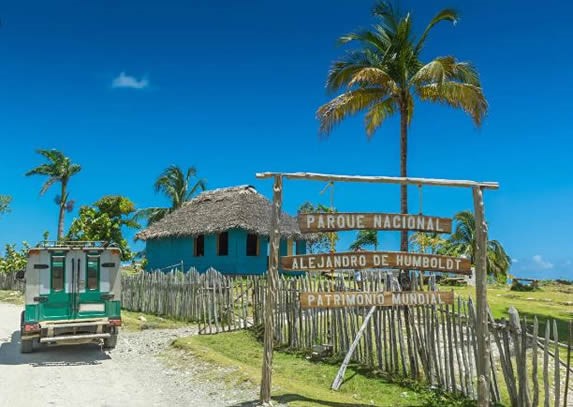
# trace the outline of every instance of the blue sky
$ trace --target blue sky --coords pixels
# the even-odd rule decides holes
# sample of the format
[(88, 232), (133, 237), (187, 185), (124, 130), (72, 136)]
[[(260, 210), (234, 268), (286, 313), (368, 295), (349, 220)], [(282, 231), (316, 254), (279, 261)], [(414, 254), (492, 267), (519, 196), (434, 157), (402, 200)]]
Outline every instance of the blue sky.
[[(8, 2), (1, 6), (0, 120), (3, 140), (0, 193), (13, 195), (12, 212), (0, 218), (0, 243), (40, 240), (45, 229), (55, 236), (57, 208), (53, 201), (56, 189), (40, 197), (41, 178), (26, 178), (23, 173), (42, 162), (35, 148), (58, 148), (84, 167), (70, 184), (71, 195), (78, 205), (89, 204), (106, 194), (124, 194), (141, 207), (168, 204), (151, 189), (154, 179), (167, 165), (196, 166), (211, 188), (250, 183), (270, 197), (272, 182), (255, 180), (256, 171), (308, 171), (346, 174), (399, 175), (398, 120), (389, 120), (369, 142), (365, 136), (361, 116), (344, 122), (325, 140), (320, 139), (314, 112), (329, 99), (323, 86), (330, 63), (346, 51), (335, 43), (340, 35), (371, 24), (371, 1), (192, 1), (105, 1), (97, 2)], [(517, 1), (456, 2), (401, 1), (402, 9), (412, 9), (415, 26), (420, 30), (441, 7), (454, 6), (462, 15), (456, 27), (446, 23), (433, 30), (423, 57), (450, 55), (473, 62), (479, 70), (490, 108), (482, 129), (476, 129), (468, 117), (447, 107), (418, 104), (410, 130), (409, 171), (410, 176), (499, 181), (501, 190), (486, 192), (486, 213), (490, 226), (490, 238), (501, 240), (514, 260), (513, 274), (571, 278), (573, 271), (570, 232), (573, 228), (572, 141), (569, 130), (572, 80), (566, 72), (572, 61), (570, 50), (572, 4), (550, 0), (532, 7)], [(336, 184), (334, 205), (341, 211), (399, 211), (399, 188), (394, 186)], [(424, 188), (423, 207), (424, 213), (450, 217), (457, 211), (471, 208), (471, 193), (466, 190)], [(303, 201), (328, 203), (328, 195), (319, 195), (325, 184), (289, 181), (285, 183), (285, 209), (293, 213)], [(397, 250), (397, 233), (381, 233), (382, 246)], [(410, 211), (419, 212), (417, 190), (411, 190)], [(353, 237), (345, 235), (340, 244), (346, 245)], [(68, 226), (74, 213), (67, 216)]]

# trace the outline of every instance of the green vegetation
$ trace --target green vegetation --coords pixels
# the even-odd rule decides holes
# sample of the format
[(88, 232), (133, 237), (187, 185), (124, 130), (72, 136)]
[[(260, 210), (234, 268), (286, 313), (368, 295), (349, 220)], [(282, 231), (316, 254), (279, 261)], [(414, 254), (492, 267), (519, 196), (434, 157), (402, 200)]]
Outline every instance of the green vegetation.
[[(510, 306), (514, 306), (518, 311), (521, 317), (526, 317), (531, 323), (536, 315), (540, 324), (540, 332), (544, 332), (545, 326), (545, 321), (552, 319), (556, 320), (559, 334), (560, 342), (566, 343), (569, 336), (568, 331), (568, 327), (569, 321), (573, 319), (573, 285), (559, 284), (555, 282), (543, 282), (540, 286), (540, 290), (528, 292), (518, 292), (512, 291), (506, 286), (492, 286), (488, 287), (488, 302), (495, 319), (508, 318), (508, 311)], [(455, 293), (464, 297), (471, 297), (475, 300), (475, 287), (448, 287), (442, 289), (446, 290), (453, 289)]]
[(23, 242), (20, 250), (17, 249), (15, 244), (7, 244), (5, 247), (5, 252), (3, 257), (0, 257), (0, 273), (5, 272), (5, 273), (15, 271), (21, 270), (25, 268), (27, 263), (27, 258), (29, 246), (27, 242)]
[(132, 331), (136, 331), (148, 329), (172, 329), (184, 327), (190, 325), (190, 323), (169, 319), (154, 315), (144, 313), (122, 310), (121, 314), (122, 320), (122, 327), (127, 330)]
[[(339, 367), (339, 363), (312, 362), (300, 356), (283, 352), (276, 352), (273, 361), (273, 394), (275, 399), (291, 406), (367, 406), (371, 405), (382, 406), (429, 406), (464, 405), (463, 401), (454, 400), (447, 396), (434, 393), (410, 383), (397, 384), (374, 372), (361, 370), (352, 365), (346, 372), (346, 380), (338, 393), (329, 389)], [(247, 381), (255, 385), (260, 383), (262, 359), (262, 346), (251, 332), (241, 331), (216, 335), (192, 336), (175, 340), (173, 344), (175, 348), (186, 350), (205, 361), (229, 368), (227, 375), (216, 379), (226, 381), (229, 386), (236, 386)]]
[(193, 167), (189, 167), (185, 173), (179, 166), (173, 165), (165, 169), (157, 179), (154, 184), (154, 188), (156, 192), (162, 192), (171, 202), (171, 208), (153, 207), (139, 210), (134, 217), (138, 220), (147, 220), (148, 225), (161, 219), (169, 213), (181, 207), (183, 203), (190, 200), (197, 192), (206, 190), (206, 181), (203, 179), (197, 179), (195, 183), (191, 186), (191, 180), (196, 177), (197, 170)]
[[(331, 251), (335, 247), (337, 242), (339, 239), (338, 233), (334, 232), (321, 232), (316, 234), (316, 238), (308, 240), (306, 245), (307, 253), (323, 253)], [(298, 209), (298, 213), (335, 213), (337, 209), (328, 207), (321, 204), (314, 205), (310, 202), (306, 201)]]
[[(340, 43), (358, 43), (360, 47), (349, 52), (341, 59), (332, 64), (327, 80), (327, 89), (332, 92), (344, 92), (319, 108), (317, 112), (321, 133), (328, 135), (337, 124), (350, 116), (360, 112), (367, 112), (364, 117), (367, 137), (371, 137), (388, 118), (396, 114), (400, 115), (400, 177), (407, 177), (407, 131), (414, 113), (414, 101), (439, 102), (462, 110), (470, 116), (476, 125), (480, 127), (487, 110), (487, 103), (482, 90), (477, 70), (470, 63), (457, 61), (453, 56), (438, 57), (427, 63), (421, 61), (426, 40), (433, 27), (444, 21), (455, 23), (458, 18), (457, 11), (450, 9), (445, 9), (437, 13), (419, 37), (415, 38), (411, 13), (402, 14), (385, 2), (378, 2), (372, 11), (378, 22), (371, 29), (348, 34), (340, 38)], [(401, 213), (408, 213), (407, 189), (404, 184), (401, 188)], [(401, 235), (401, 251), (408, 251), (408, 235), (405, 230)]]
[(1, 195), (0, 193), (0, 215), (6, 213), (10, 211), (9, 204), (11, 203), (12, 199), (12, 197), (7, 195)]
[(378, 235), (378, 231), (374, 230), (360, 230), (357, 235), (355, 241), (350, 245), (350, 249), (353, 250), (363, 249), (365, 245), (366, 246), (372, 246), (376, 251), (378, 248), (378, 242), (379, 244)]
[[(476, 227), (474, 215), (471, 211), (462, 211), (455, 214), (454, 219), (455, 224), (453, 233), (447, 238), (442, 235), (435, 233), (416, 232), (410, 236), (410, 241), (416, 250), (420, 252), (429, 252), (433, 254), (441, 254), (459, 257), (463, 255), (470, 259), (472, 265), (475, 264), (476, 232)], [(506, 282), (511, 260), (500, 242), (496, 240), (488, 240), (487, 245), (487, 271), (488, 275), (492, 275), (500, 282)]]
[(69, 193), (67, 189), (70, 178), (81, 170), (81, 166), (71, 162), (70, 158), (66, 157), (62, 152), (55, 150), (40, 150), (36, 152), (46, 158), (48, 162), (30, 170), (25, 174), (26, 176), (37, 175), (41, 175), (49, 177), (43, 185), (40, 191), (42, 195), (54, 184), (59, 182), (61, 187), (61, 192), (56, 197), (55, 201), (59, 208), (58, 223), (57, 239), (62, 240), (64, 236), (64, 211), (71, 212), (74, 206), (74, 201), (69, 199)]
[(23, 293), (16, 291), (4, 290), (0, 290), (0, 303), (8, 303), (12, 304), (21, 305), (24, 303)]
[(121, 250), (122, 254), (122, 260), (130, 260), (133, 256), (127, 241), (123, 236), (122, 228), (137, 228), (140, 226), (129, 217), (135, 212), (135, 207), (132, 201), (127, 198), (120, 196), (105, 196), (97, 201), (91, 206), (82, 206), (79, 211), (79, 216), (73, 220), (67, 237), (71, 240), (82, 240), (109, 241), (117, 244)]

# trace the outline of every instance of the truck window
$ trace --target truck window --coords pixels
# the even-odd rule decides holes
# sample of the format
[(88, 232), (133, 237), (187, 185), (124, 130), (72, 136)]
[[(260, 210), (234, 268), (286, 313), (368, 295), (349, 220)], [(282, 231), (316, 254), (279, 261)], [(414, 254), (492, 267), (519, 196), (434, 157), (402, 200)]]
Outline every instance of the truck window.
[(65, 258), (65, 256), (53, 256), (51, 260), (51, 291), (63, 291), (64, 287)]
[(86, 280), (87, 284), (87, 290), (98, 290), (99, 280), (99, 257), (95, 256), (89, 256), (88, 254), (87, 259), (87, 271), (86, 269), (87, 276)]

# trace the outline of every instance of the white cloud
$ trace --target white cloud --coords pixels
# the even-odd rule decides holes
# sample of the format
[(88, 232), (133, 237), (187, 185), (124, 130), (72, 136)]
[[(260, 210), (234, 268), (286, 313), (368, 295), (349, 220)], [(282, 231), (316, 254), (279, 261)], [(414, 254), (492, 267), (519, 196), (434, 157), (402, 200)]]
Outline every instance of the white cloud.
[(113, 79), (112, 84), (112, 88), (123, 88), (140, 89), (144, 89), (149, 86), (149, 82), (147, 79), (143, 78), (139, 80), (133, 76), (126, 75), (125, 72), (121, 72), (117, 77)]
[(512, 264), (513, 262), (514, 264), (519, 262), (519, 260), (515, 258), (513, 258), (512, 260)]
[(533, 261), (535, 265), (541, 269), (551, 269), (555, 266), (550, 262), (543, 259), (541, 255), (534, 255), (533, 257)]

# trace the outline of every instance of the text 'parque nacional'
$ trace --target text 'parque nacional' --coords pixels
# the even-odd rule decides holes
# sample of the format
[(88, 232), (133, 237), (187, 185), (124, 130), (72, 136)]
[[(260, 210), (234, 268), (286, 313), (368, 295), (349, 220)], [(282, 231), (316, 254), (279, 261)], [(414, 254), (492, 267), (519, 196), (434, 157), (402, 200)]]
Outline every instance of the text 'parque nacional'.
[(301, 308), (305, 309), (312, 308), (337, 308), (357, 306), (381, 306), (385, 307), (392, 306), (404, 306), (453, 304), (454, 298), (454, 294), (451, 290), (447, 292), (304, 292), (300, 294), (300, 300)]
[(451, 233), (452, 220), (448, 218), (443, 218), (431, 216), (408, 214), (366, 213), (304, 213), (298, 215), (298, 221), (299, 227), (303, 233), (320, 232), (344, 230), (359, 230), (363, 229), (380, 230), (407, 230), (444, 233)]
[(403, 252), (338, 252), (340, 253), (302, 255), (281, 257), (280, 261), (281, 267), (286, 270), (307, 271), (316, 271), (336, 269), (354, 269), (385, 268), (426, 270), (464, 274), (471, 274), (471, 262), (467, 259), (445, 256)]

